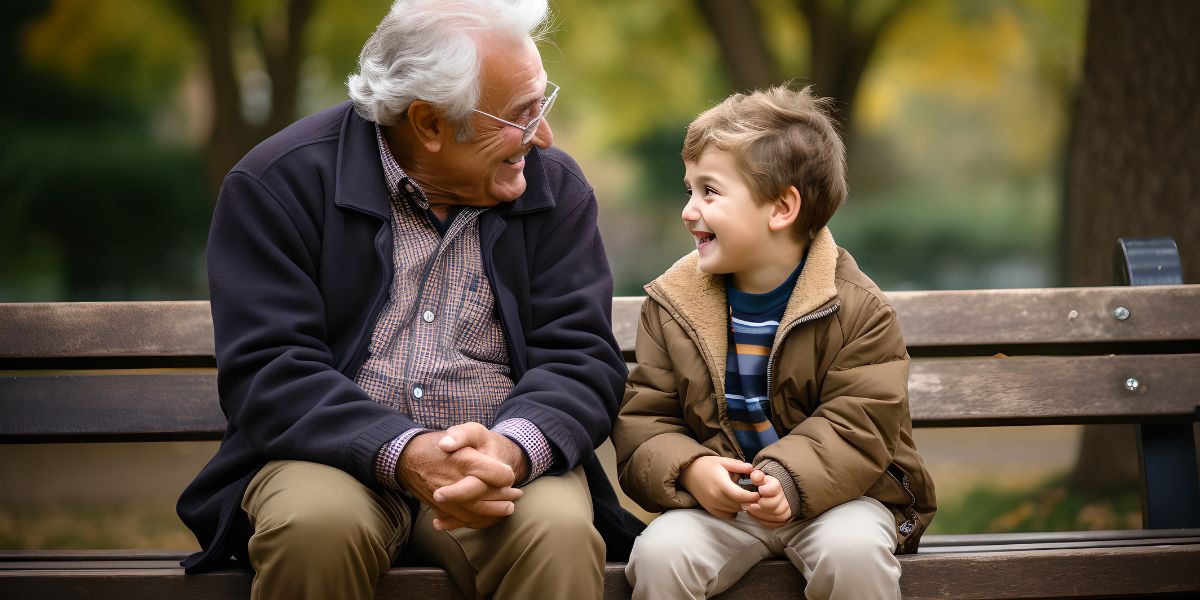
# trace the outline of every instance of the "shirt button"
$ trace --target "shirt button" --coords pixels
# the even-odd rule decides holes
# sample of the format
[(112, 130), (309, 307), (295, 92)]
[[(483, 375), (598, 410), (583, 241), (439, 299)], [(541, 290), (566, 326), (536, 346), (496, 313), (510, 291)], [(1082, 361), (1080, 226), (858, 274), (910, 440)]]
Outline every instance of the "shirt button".
[(414, 187), (410, 184), (406, 184), (405, 186), (405, 190), (410, 193), (412, 193), (415, 191)]
[(414, 398), (418, 399), (422, 398), (424, 393), (422, 388), (418, 386), (415, 386), (412, 393)]
[(423, 313), (423, 317), (424, 321), (428, 322), (432, 322), (434, 320), (435, 316), (433, 312), (428, 310)]

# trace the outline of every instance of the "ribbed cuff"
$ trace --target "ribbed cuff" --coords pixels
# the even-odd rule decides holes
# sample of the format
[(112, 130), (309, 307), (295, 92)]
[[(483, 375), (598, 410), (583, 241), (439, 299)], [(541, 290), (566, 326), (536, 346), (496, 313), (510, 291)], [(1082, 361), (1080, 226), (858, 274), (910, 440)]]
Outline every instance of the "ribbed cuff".
[(780, 482), (784, 497), (790, 508), (792, 520), (801, 520), (801, 495), (800, 490), (792, 476), (784, 466), (776, 461), (768, 459), (761, 462), (755, 468), (776, 479)]
[(510, 418), (494, 425), (491, 430), (507, 437), (523, 449), (530, 465), (528, 477), (517, 485), (522, 486), (532, 481), (547, 471), (552, 465), (554, 456), (552, 447), (546, 437), (535, 424), (528, 420), (521, 418)]
[(380, 450), (375, 463), (375, 475), (377, 482), (386, 487), (396, 490), (404, 489), (396, 476), (396, 472), (399, 459), (408, 442), (417, 435), (431, 430), (413, 428), (404, 432), (383, 446)]

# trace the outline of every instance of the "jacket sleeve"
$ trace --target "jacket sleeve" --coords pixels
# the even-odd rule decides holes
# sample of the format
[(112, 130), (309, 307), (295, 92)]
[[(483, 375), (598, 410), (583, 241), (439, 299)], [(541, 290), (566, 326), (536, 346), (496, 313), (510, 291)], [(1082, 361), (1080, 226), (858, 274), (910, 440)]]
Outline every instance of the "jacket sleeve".
[(561, 198), (549, 221), (540, 228), (534, 247), (528, 248), (530, 305), (524, 335), (526, 369), (496, 416), (496, 422), (511, 418), (524, 418), (535, 424), (559, 454), (548, 474), (559, 474), (575, 467), (608, 437), (617, 408), (619, 396), (627, 370), (611, 329), (612, 278), (597, 223), (597, 203), (590, 189), (578, 198)]
[(397, 412), (375, 403), (355, 383), (333, 367), (333, 353), (328, 345), (324, 301), (314, 279), (321, 247), (318, 227), (288, 190), (269, 191), (256, 177), (234, 170), (223, 183), (210, 232), (208, 255), (209, 280), (221, 406), (231, 426), (227, 435), (243, 435), (256, 450), (269, 459), (293, 459), (322, 463), (344, 470), (370, 486), (377, 486), (372, 468), (380, 446), (417, 424)]
[(840, 327), (844, 342), (835, 355), (820, 387), (820, 402), (816, 410), (789, 433), (760, 452), (754, 461), (773, 460), (783, 465), (792, 476), (799, 490), (801, 510), (796, 519), (810, 519), (833, 507), (863, 495), (882, 475), (893, 459), (903, 422), (909, 418), (907, 395), (909, 360), (893, 308), (871, 294), (863, 294), (860, 306), (844, 306), (834, 327)]
[[(698, 457), (718, 454), (697, 441), (682, 414), (671, 358), (664, 344), (662, 310), (654, 299), (647, 299), (642, 306), (637, 335), (636, 350), (637, 363), (631, 371), (613, 437), (618, 463), (619, 482), (627, 495), (645, 509), (652, 512), (678, 508), (694, 508), (700, 505), (691, 494), (675, 485), (683, 469)], [(679, 327), (672, 321), (667, 326)]]

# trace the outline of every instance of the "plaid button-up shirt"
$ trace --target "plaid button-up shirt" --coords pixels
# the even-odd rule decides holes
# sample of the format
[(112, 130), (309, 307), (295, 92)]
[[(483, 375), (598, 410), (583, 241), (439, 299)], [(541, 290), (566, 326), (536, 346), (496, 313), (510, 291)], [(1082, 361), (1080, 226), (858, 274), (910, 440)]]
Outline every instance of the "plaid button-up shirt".
[(376, 462), (376, 477), (382, 484), (397, 489), (401, 487), (395, 476), (399, 455), (414, 435), (471, 421), (478, 422), (511, 439), (523, 448), (530, 460), (530, 481), (546, 471), (553, 461), (553, 452), (545, 436), (533, 423), (520, 418), (493, 423), (500, 406), (514, 387), (502, 326), (482, 260), (479, 231), (480, 208), (462, 208), (444, 226), (430, 210), (428, 201), (418, 184), (404, 173), (393, 157), (378, 125), (377, 139), (392, 209), (394, 275), (388, 301), (375, 326), (370, 343), (370, 354), (354, 379), (374, 401), (404, 413), (427, 429), (410, 429), (382, 447)]

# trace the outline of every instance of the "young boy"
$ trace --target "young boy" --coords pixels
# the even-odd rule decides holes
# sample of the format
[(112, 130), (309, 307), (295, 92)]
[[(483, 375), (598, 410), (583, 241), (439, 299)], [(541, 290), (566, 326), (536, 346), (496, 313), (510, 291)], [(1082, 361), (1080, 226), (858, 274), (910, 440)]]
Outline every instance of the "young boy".
[(623, 490), (647, 510), (663, 512), (636, 541), (626, 572), (636, 598), (704, 598), (724, 591), (762, 559), (785, 556), (804, 574), (807, 598), (899, 598), (900, 566), (893, 553), (914, 552), (935, 511), (933, 484), (914, 447), (907, 398), (908, 356), (892, 306), (824, 226), (847, 195), (844, 146), (827, 112), (829, 100), (779, 86), (747, 95), (737, 94), (699, 116), (688, 128), (683, 150), (686, 196), (682, 219), (698, 247), (646, 287), (649, 297), (642, 310), (636, 347), (637, 359), (613, 433)]

